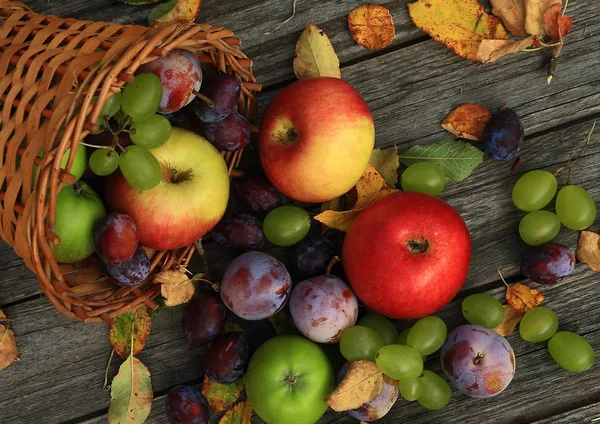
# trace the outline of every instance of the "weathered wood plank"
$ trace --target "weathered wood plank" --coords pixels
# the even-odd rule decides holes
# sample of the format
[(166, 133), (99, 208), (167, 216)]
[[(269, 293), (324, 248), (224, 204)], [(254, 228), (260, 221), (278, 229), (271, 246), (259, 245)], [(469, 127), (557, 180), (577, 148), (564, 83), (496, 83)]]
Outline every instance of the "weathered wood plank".
[(600, 421), (600, 402), (598, 402), (582, 407), (575, 410), (556, 415), (549, 418), (536, 421), (536, 424), (561, 424), (584, 423), (596, 423)]

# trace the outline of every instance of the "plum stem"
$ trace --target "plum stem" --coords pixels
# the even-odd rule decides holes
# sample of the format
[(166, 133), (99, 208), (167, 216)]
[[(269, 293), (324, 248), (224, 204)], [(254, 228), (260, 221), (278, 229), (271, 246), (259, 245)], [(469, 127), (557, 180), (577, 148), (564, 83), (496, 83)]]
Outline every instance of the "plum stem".
[(482, 358), (483, 359), (485, 357), (485, 353), (483, 352), (478, 352), (477, 356), (473, 359), (473, 364), (478, 365), (480, 364)]
[(341, 258), (337, 255), (332, 257), (327, 266), (326, 269), (325, 275), (328, 276), (330, 275), (332, 268), (336, 263), (341, 262)]
[(194, 90), (193, 93), (193, 94), (201, 100), (205, 102), (209, 108), (213, 108), (215, 107), (215, 103), (209, 98), (203, 94), (198, 91)]

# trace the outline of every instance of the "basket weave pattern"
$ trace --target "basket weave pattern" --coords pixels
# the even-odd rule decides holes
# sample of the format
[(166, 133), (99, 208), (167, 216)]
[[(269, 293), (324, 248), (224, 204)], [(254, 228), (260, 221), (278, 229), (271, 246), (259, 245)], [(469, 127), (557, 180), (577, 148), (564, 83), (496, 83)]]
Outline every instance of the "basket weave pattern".
[[(0, 153), (0, 234), (36, 275), (42, 291), (61, 313), (84, 322), (105, 322), (112, 325), (114, 316), (145, 304), (152, 308), (158, 307), (152, 299), (160, 293), (160, 287), (149, 282), (136, 287), (120, 287), (102, 275), (100, 261), (93, 257), (78, 266), (56, 263), (50, 247), (60, 241), (54, 233), (57, 194), (63, 186), (75, 182), (75, 177), (70, 172), (77, 144), (90, 132), (98, 129), (96, 124), (105, 100), (132, 79), (139, 66), (167, 54), (172, 49), (185, 49), (196, 54), (200, 61), (215, 65), (220, 72), (235, 74), (242, 80), (242, 92), (237, 109), (252, 122), (255, 112), (255, 96), (261, 87), (252, 74), (252, 63), (240, 49), (240, 41), (226, 28), (199, 24), (177, 24), (155, 29), (142, 26), (75, 20), (37, 14), (20, 2), (0, 2)], [(175, 251), (151, 252), (151, 269), (155, 271), (179, 265), (187, 265), (195, 249), (192, 245)], [(235, 152), (222, 152), (231, 173), (238, 165), (242, 154), (240, 150)], [(69, 147), (71, 151), (65, 170), (60, 169), (61, 158)], [(34, 165), (38, 166), (36, 178), (32, 180)]]

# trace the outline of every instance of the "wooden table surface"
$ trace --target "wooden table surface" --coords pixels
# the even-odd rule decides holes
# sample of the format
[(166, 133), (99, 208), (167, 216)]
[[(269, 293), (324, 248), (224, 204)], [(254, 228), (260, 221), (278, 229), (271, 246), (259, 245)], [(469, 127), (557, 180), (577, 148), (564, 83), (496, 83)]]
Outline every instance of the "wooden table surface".
[[(348, 33), (345, 15), (363, 1), (351, 0), (298, 0), (298, 15), (274, 34), (264, 35), (291, 14), (292, 0), (205, 0), (198, 21), (226, 26), (242, 38), (244, 51), (254, 60), (254, 72), (265, 88), (259, 99), (261, 111), (279, 89), (295, 80), (291, 65), (296, 41), (307, 22), (318, 24), (329, 36), (343, 65), (342, 76), (364, 95), (374, 115), (378, 148), (396, 145), (402, 151), (411, 146), (438, 140), (449, 136), (439, 125), (450, 110), (463, 103), (480, 103), (495, 111), (507, 102), (522, 118), (526, 133), (521, 166), (512, 171), (511, 165), (486, 160), (468, 180), (449, 184), (441, 196), (462, 214), (472, 234), (473, 256), (469, 277), (456, 299), (439, 313), (450, 329), (462, 322), (459, 302), (469, 294), (484, 291), (502, 299), (505, 290), (496, 273), (499, 268), (511, 283), (520, 280), (518, 263), (527, 249), (517, 233), (521, 215), (511, 203), (511, 187), (520, 175), (532, 169), (555, 170), (581, 148), (594, 120), (600, 116), (600, 11), (593, 1), (571, 0), (569, 10), (575, 25), (567, 38), (553, 82), (546, 84), (547, 53), (518, 53), (486, 66), (465, 60), (429, 38), (412, 23), (407, 10), (407, 0), (387, 0), (380, 2), (392, 12), (398, 34), (392, 46), (374, 53), (357, 46)], [(41, 294), (33, 275), (5, 243), (0, 245), (0, 306), (13, 320), (21, 361), (0, 372), (0, 423), (105, 423), (110, 396), (103, 388), (104, 373), (111, 349), (106, 325), (84, 325), (61, 316)], [(545, 344), (529, 344), (513, 333), (508, 338), (518, 358), (514, 381), (501, 395), (486, 400), (470, 398), (453, 389), (451, 404), (439, 411), (427, 411), (416, 403), (399, 401), (381, 423), (586, 423), (600, 420), (600, 364), (577, 375), (560, 369), (549, 356)], [(185, 341), (180, 325), (181, 307), (161, 313), (154, 319), (152, 333), (140, 358), (150, 368), (155, 399), (148, 423), (165, 423), (164, 396), (177, 383), (200, 385), (203, 371), (202, 360), (205, 349), (191, 348)], [(560, 329), (574, 331), (584, 336), (600, 355), (600, 279), (584, 265), (578, 264), (572, 277), (554, 286), (539, 287), (547, 297), (543, 304), (553, 309), (560, 319)], [(37, 12), (85, 19), (144, 24), (149, 8), (128, 6), (112, 0), (30, 0), (25, 2)], [(573, 179), (599, 200), (598, 168), (600, 164), (600, 139), (597, 135), (574, 171)], [(207, 252), (213, 272), (218, 278), (236, 253), (207, 244)], [(250, 335), (253, 350), (274, 332), (266, 321), (244, 326)], [(556, 240), (575, 250), (579, 233), (563, 229)], [(355, 423), (347, 414), (328, 411), (320, 423)], [(437, 354), (426, 362), (427, 368), (440, 373)], [(266, 249), (288, 264), (284, 249)], [(243, 166), (256, 166), (256, 158), (248, 154)], [(113, 361), (108, 375), (115, 376), (120, 360)], [(600, 232), (600, 218), (590, 229)], [(397, 322), (398, 329), (407, 328), (411, 323)], [(565, 172), (559, 178), (560, 185), (566, 182)]]

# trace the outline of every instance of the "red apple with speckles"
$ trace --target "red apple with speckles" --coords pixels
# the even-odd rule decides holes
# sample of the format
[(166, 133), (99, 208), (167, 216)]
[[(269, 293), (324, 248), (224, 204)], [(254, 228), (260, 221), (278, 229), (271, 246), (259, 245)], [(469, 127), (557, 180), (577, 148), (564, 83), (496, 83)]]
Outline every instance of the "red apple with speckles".
[(344, 329), (355, 325), (358, 313), (358, 300), (348, 285), (338, 277), (332, 276), (319, 276), (302, 281), (294, 287), (290, 300), (290, 310), (295, 326), (303, 335), (313, 341), (320, 343), (337, 343)]
[(188, 104), (195, 98), (194, 91), (199, 91), (202, 83), (202, 71), (200, 63), (194, 54), (185, 50), (175, 49), (168, 53), (165, 57), (160, 57), (150, 62), (143, 65), (139, 68), (139, 73), (153, 73), (160, 79), (163, 87), (163, 93), (158, 112), (166, 114), (176, 112)]
[(305, 202), (324, 202), (342, 195), (352, 188), (366, 169), (374, 144), (375, 135), (373, 119), (367, 104), (359, 92), (345, 80), (328, 77), (317, 77), (297, 81), (280, 91), (268, 106), (262, 118), (259, 134), (259, 154), (265, 174), (278, 190), (292, 199)]
[(468, 274), (471, 255), (471, 243), (468, 229), (459, 213), (447, 203), (436, 197), (416, 192), (395, 192), (380, 199), (364, 209), (353, 223), (344, 240), (342, 258), (345, 274), (356, 295), (366, 306), (383, 315), (399, 319), (414, 319), (430, 315), (449, 303), (461, 288)]
[(247, 320), (258, 320), (268, 318), (282, 309), (285, 305), (290, 295), (292, 284), (291, 277), (283, 264), (273, 257), (261, 252), (247, 252), (234, 259), (225, 271), (220, 287), (221, 298), (226, 306), (236, 315)]

